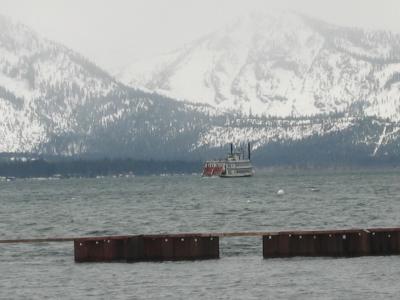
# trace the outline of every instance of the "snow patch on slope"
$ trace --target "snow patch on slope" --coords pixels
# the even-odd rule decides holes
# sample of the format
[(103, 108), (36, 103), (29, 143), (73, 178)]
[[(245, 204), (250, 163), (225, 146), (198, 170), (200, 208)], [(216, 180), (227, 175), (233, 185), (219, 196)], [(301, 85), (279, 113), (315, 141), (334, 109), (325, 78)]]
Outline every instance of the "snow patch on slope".
[(221, 30), (206, 36), (170, 54), (129, 66), (117, 76), (126, 84), (141, 87), (179, 99), (209, 104), (225, 111), (239, 111), (243, 113), (280, 117), (299, 117), (338, 113), (363, 113), (367, 115), (400, 120), (398, 88), (395, 84), (387, 84), (395, 74), (400, 73), (400, 36), (389, 32), (369, 31), (335, 26), (292, 13), (285, 12), (280, 14), (270, 15), (255, 14), (241, 18)]

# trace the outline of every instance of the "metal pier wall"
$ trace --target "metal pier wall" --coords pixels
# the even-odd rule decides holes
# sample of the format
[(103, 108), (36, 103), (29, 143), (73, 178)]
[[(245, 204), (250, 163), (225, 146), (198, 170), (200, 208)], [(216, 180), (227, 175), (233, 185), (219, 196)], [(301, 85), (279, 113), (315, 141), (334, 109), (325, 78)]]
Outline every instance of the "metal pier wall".
[(189, 260), (212, 259), (219, 258), (219, 237), (215, 236), (201, 236), (193, 234), (184, 234), (180, 235), (147, 235), (106, 237), (96, 238), (80, 238), (74, 240), (74, 254), (76, 262), (101, 262), (124, 261), (129, 262), (152, 261), (166, 261)]
[(389, 255), (400, 254), (400, 228), (373, 228), (369, 229), (332, 230), (320, 231), (289, 231), (273, 233), (263, 235), (263, 258), (283, 257), (306, 256), (318, 256), (347, 257), (377, 255)]
[(0, 244), (31, 243), (74, 242), (74, 256), (76, 262), (113, 262), (168, 261), (214, 259), (219, 258), (220, 254), (219, 238), (244, 237), (262, 237), (263, 258), (306, 256), (352, 257), (359, 256), (386, 255), (400, 255), (400, 228), (371, 228), (366, 229), (321, 230), (298, 231), (262, 232), (257, 231), (249, 232), (190, 233), (172, 234), (140, 235), (93, 237), (62, 237), (0, 240)]

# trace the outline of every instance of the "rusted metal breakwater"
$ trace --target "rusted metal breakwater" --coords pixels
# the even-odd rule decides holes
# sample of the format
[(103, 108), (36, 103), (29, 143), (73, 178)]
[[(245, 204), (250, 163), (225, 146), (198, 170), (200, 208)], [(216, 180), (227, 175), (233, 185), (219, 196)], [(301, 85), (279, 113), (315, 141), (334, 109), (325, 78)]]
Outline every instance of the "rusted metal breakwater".
[(263, 235), (263, 258), (306, 256), (320, 256), (343, 257), (365, 256), (376, 255), (391, 255), (400, 254), (400, 228), (373, 228), (369, 229), (332, 230), (320, 231), (291, 231), (274, 233)]
[(33, 239), (5, 240), (0, 240), (0, 244), (17, 243), (74, 242), (74, 256), (76, 262), (112, 262), (116, 261), (129, 262), (152, 261), (167, 261), (213, 259), (219, 258), (219, 238), (238, 237), (262, 237), (263, 258), (306, 256), (316, 256), (347, 257), (377, 255), (400, 255), (400, 228), (370, 228), (368, 229), (329, 230), (311, 231), (252, 232), (191, 233), (178, 234), (137, 235), (119, 236), (90, 237), (72, 238), (74, 237)]
[(211, 235), (205, 236), (193, 234), (183, 234), (179, 235), (149, 235), (127, 236), (96, 238), (81, 238), (74, 241), (75, 262), (98, 262), (121, 261), (131, 262), (148, 261), (188, 260), (212, 259), (219, 258), (219, 237)]

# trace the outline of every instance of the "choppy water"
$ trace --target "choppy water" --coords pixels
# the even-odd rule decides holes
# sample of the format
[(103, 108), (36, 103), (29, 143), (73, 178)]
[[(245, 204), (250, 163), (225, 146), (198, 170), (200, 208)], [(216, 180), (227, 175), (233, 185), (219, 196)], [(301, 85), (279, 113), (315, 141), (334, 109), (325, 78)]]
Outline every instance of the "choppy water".
[[(232, 179), (206, 178), (190, 176), (47, 180), (18, 180), (14, 182), (0, 182), (0, 239), (17, 238), (119, 234), (263, 230), (400, 226), (400, 171), (325, 172), (280, 172), (259, 173), (253, 178)], [(263, 259), (261, 240), (257, 238), (230, 238), (221, 240), (221, 259), (195, 262), (74, 264), (73, 259), (73, 244), (67, 243), (0, 245), (0, 298), (70, 298), (79, 299), (88, 297), (110, 299), (158, 299), (162, 298), (179, 299), (322, 299), (397, 299), (400, 291), (400, 257), (324, 258)], [(286, 193), (281, 196), (276, 194), (282, 188)]]

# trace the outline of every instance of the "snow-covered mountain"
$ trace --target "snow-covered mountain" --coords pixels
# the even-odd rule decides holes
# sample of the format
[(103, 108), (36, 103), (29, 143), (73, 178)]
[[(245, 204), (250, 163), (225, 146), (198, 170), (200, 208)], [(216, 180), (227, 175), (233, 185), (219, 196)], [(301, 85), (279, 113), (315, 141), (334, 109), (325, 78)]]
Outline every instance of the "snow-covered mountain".
[[(213, 114), (212, 108), (177, 102), (159, 95), (147, 93), (127, 87), (117, 81), (104, 71), (77, 53), (61, 45), (45, 39), (25, 26), (0, 16), (0, 152), (31, 152), (70, 155), (86, 153), (96, 153), (114, 155), (135, 155), (145, 157), (160, 152), (157, 148), (164, 147), (164, 151), (160, 155), (169, 156), (168, 151), (176, 152), (175, 147), (179, 147), (176, 140), (187, 134), (198, 131), (203, 125), (206, 114)], [(193, 134), (193, 141), (187, 138), (186, 142), (195, 142), (196, 134)], [(185, 133), (178, 136), (184, 129)]]
[[(26, 153), (69, 156), (132, 157), (139, 159), (203, 159), (225, 155), (227, 143), (251, 141), (255, 152), (253, 158), (261, 164), (275, 163), (309, 163), (317, 159), (334, 162), (347, 160), (351, 158), (375, 158), (379, 159), (400, 158), (400, 141), (397, 137), (400, 127), (395, 121), (374, 117), (365, 117), (362, 112), (370, 108), (360, 99), (343, 113), (338, 112), (334, 114), (283, 118), (257, 115), (256, 109), (251, 116), (241, 111), (223, 112), (217, 107), (202, 103), (185, 102), (126, 86), (74, 51), (42, 37), (25, 26), (0, 16), (0, 153)], [(266, 61), (263, 68), (258, 69), (259, 62), (255, 61), (243, 64), (240, 57), (235, 57), (237, 48), (230, 39), (220, 40), (213, 38), (215, 49), (222, 49), (220, 55), (220, 68), (215, 68), (215, 85), (221, 93), (217, 98), (222, 107), (233, 99), (223, 97), (232, 92), (222, 89), (234, 73), (225, 68), (244, 66), (242, 79), (253, 68), (261, 71), (270, 69), (274, 84), (274, 100), (263, 100), (262, 104), (270, 107), (277, 106), (275, 115), (297, 114), (287, 111), (285, 103), (292, 100), (276, 98), (282, 89), (278, 83), (283, 69), (294, 78), (291, 69), (295, 64), (278, 57), (274, 63)], [(386, 58), (379, 59), (372, 56), (373, 46), (367, 54), (360, 54), (357, 60), (372, 65), (383, 74), (388, 74), (388, 65), (395, 71), (395, 56), (389, 51)], [(208, 60), (197, 58), (192, 65), (187, 60), (192, 52), (200, 55), (196, 48), (206, 42), (208, 37), (190, 47), (181, 58), (175, 61), (176, 66), (195, 66)], [(395, 93), (397, 86), (397, 77), (392, 76), (383, 86), (388, 95)], [(189, 76), (182, 81), (189, 86), (202, 87), (203, 77), (195, 78)], [(175, 69), (169, 64), (172, 73), (165, 72), (154, 84), (167, 84)], [(258, 100), (237, 98), (236, 108)], [(389, 95), (382, 105), (376, 99), (376, 104), (385, 111), (386, 103), (395, 102)], [(257, 73), (260, 82), (257, 91), (268, 81), (262, 73)], [(328, 98), (326, 104), (319, 106), (320, 112), (328, 113), (330, 108)], [(238, 79), (236, 92), (248, 84)], [(393, 38), (382, 33), (379, 39), (391, 42)], [(222, 57), (228, 49), (233, 49), (232, 56)], [(351, 83), (343, 79), (342, 84), (350, 89)], [(246, 52), (247, 43), (243, 40), (242, 50)], [(329, 87), (319, 89), (325, 93)], [(318, 114), (312, 111), (303, 114)], [(348, 73), (347, 69), (336, 68)], [(396, 109), (391, 112), (396, 116)]]
[(123, 82), (131, 86), (140, 87), (179, 99), (184, 99), (199, 103), (206, 103), (225, 110), (236, 110), (245, 113), (279, 117), (323, 115), (335, 113), (351, 113), (358, 112), (368, 116), (375, 116), (396, 120), (400, 120), (400, 35), (384, 31), (371, 31), (335, 26), (291, 12), (270, 15), (262, 14), (252, 14), (237, 20), (225, 28), (195, 41), (172, 53), (134, 63), (115, 75)]

